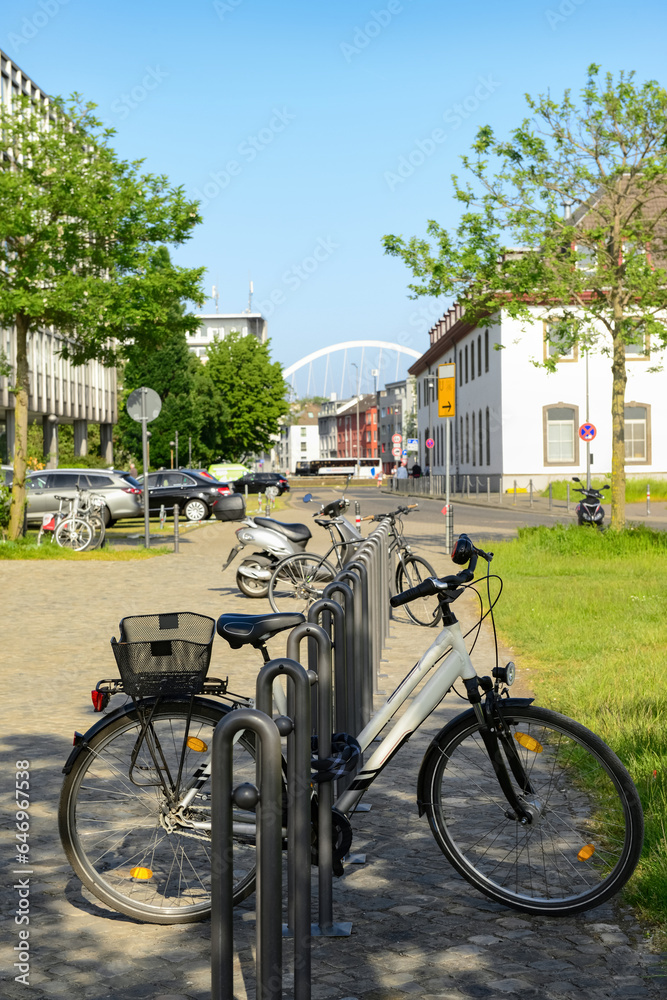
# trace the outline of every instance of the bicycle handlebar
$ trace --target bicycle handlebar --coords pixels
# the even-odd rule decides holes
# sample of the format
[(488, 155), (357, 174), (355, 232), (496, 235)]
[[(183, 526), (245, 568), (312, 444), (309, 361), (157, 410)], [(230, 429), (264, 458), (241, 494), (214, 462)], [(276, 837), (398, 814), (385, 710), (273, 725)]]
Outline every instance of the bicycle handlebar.
[(401, 506), (394, 511), (365, 516), (360, 520), (365, 521), (381, 521), (381, 520), (407, 514), (414, 510), (418, 509), (418, 504), (413, 504), (406, 506)]
[(468, 567), (457, 574), (447, 576), (440, 578), (432, 577), (425, 580), (416, 586), (390, 598), (391, 607), (397, 607), (415, 600), (421, 597), (436, 595), (459, 588), (470, 582), (474, 579), (474, 574), (478, 558), (481, 557), (490, 563), (494, 553), (486, 552), (474, 546), (469, 536), (462, 533), (457, 540), (452, 553), (453, 561), (461, 565), (468, 563)]

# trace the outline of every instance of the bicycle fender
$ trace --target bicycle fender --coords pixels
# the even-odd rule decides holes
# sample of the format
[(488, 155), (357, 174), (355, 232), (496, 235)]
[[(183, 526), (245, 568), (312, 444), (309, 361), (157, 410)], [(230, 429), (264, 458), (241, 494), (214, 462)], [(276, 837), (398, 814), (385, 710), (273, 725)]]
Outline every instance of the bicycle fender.
[[(440, 744), (448, 737), (451, 730), (459, 726), (462, 720), (476, 719), (475, 711), (471, 708), (457, 716), (435, 735), (426, 751), (420, 767), (417, 785), (417, 801), (418, 813), (420, 817), (430, 811), (432, 804), (430, 795), (431, 773), (442, 752)], [(527, 707), (534, 702), (534, 698), (510, 698), (500, 701), (501, 709), (511, 711), (512, 707)]]
[[(69, 774), (81, 751), (86, 748), (92, 739), (111, 722), (135, 712), (134, 704), (129, 702), (101, 718), (83, 735), (75, 731), (74, 745), (62, 769), (62, 774)], [(201, 705), (210, 706), (210, 699), (195, 697), (193, 706)], [(219, 705), (223, 713), (232, 710), (227, 706)], [(154, 703), (155, 699), (145, 699), (145, 703)], [(172, 698), (168, 703), (172, 703), (179, 700)]]

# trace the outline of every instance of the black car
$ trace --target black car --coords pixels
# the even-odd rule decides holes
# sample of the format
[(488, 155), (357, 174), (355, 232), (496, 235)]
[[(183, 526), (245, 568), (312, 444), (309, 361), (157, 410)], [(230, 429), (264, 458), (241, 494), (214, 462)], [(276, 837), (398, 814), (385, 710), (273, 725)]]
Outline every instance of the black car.
[(244, 493), (247, 485), (248, 493), (254, 493), (265, 492), (267, 487), (272, 486), (278, 488), (278, 496), (290, 489), (288, 481), (282, 474), (273, 472), (261, 472), (257, 473), (248, 473), (232, 483), (235, 492)]
[(148, 474), (149, 513), (159, 513), (162, 504), (168, 512), (173, 510), (176, 504), (188, 520), (195, 521), (205, 520), (213, 513), (220, 498), (230, 494), (229, 486), (194, 471), (172, 470), (164, 470)]

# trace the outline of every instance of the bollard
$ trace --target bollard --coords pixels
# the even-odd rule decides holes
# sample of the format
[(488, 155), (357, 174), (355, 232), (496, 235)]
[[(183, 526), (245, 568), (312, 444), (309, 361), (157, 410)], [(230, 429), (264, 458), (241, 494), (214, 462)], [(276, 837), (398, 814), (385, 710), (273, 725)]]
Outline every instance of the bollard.
[(571, 483), (567, 482), (566, 487), (567, 494), (566, 503), (566, 507), (568, 514), (570, 510), (570, 484)]
[(174, 504), (174, 553), (179, 553), (179, 508), (178, 504)]
[(478, 499), (479, 485), (479, 478), (476, 474), (475, 479), (475, 496), (476, 500)]
[(232, 773), (234, 736), (247, 729), (256, 733), (259, 745), (259, 793), (256, 802), (257, 854), (257, 936), (256, 963), (257, 996), (265, 1000), (281, 1000), (282, 994), (282, 864), (282, 762), (279, 732), (272, 720), (258, 710), (241, 708), (226, 715), (216, 726), (212, 749), (211, 856), (212, 886), (211, 939), (212, 1000), (230, 1000), (233, 995), (233, 813)]
[(650, 484), (647, 484), (646, 499), (646, 515), (649, 516), (651, 512), (650, 509)]
[(355, 522), (358, 532), (361, 528), (361, 514), (360, 505), (359, 501), (355, 501)]
[(531, 478), (529, 481), (529, 494), (530, 506), (532, 509), (533, 505), (533, 483)]
[(449, 552), (453, 550), (454, 523), (453, 510), (453, 506), (450, 502), (449, 506), (446, 504), (444, 508), (445, 518), (445, 529), (446, 545)]
[(164, 529), (166, 521), (166, 509), (164, 503), (160, 507), (160, 512), (159, 516), (160, 524), (160, 530)]
[(514, 488), (513, 493), (514, 491), (514, 497), (513, 501), (514, 505), (516, 505), (517, 491), (517, 483), (515, 479), (514, 482)]
[(487, 474), (487, 504), (490, 504), (490, 478)]
[(553, 495), (552, 484), (550, 481), (548, 491), (548, 508), (551, 512), (553, 505)]
[(301, 664), (292, 659), (278, 658), (269, 661), (259, 672), (256, 684), (256, 702), (258, 710), (270, 716), (272, 709), (272, 689), (278, 676), (286, 676), (288, 685), (288, 716), (275, 721), (282, 735), (287, 735), (288, 920), (287, 929), (294, 937), (294, 991), (299, 1000), (310, 1000), (311, 992), (310, 900), (311, 884), (310, 758), (311, 715), (310, 708), (310, 676)]

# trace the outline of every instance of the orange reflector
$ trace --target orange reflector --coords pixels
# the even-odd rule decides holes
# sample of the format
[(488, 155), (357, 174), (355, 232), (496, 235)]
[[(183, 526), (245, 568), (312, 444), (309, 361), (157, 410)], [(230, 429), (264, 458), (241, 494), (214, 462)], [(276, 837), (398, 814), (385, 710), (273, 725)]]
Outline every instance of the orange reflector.
[(153, 875), (153, 871), (151, 869), (142, 867), (136, 867), (132, 869), (131, 868), (130, 873), (131, 877), (139, 879), (146, 880), (150, 879)]
[(595, 852), (595, 848), (593, 844), (587, 844), (578, 852), (577, 856), (578, 860), (583, 861), (588, 860)]
[(514, 735), (515, 740), (523, 747), (528, 750), (537, 753), (541, 753), (543, 749), (542, 745), (534, 738), (526, 734), (517, 731)]
[(187, 741), (187, 747), (192, 750), (196, 752), (204, 752), (208, 749), (208, 745), (200, 739), (195, 737), (190, 737)]

